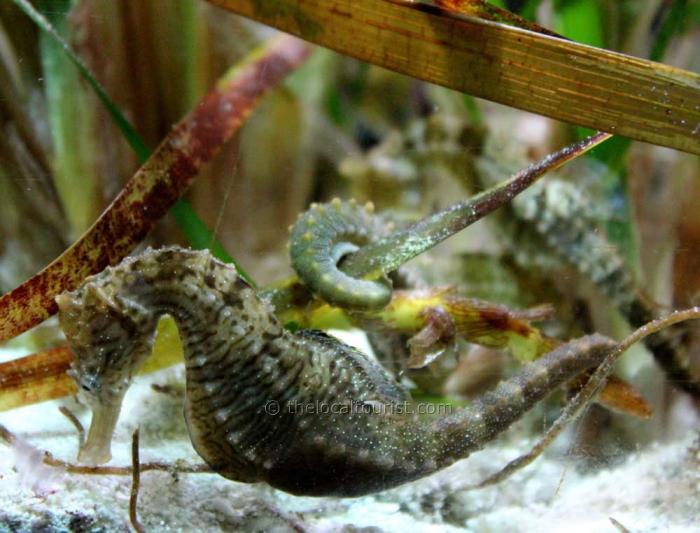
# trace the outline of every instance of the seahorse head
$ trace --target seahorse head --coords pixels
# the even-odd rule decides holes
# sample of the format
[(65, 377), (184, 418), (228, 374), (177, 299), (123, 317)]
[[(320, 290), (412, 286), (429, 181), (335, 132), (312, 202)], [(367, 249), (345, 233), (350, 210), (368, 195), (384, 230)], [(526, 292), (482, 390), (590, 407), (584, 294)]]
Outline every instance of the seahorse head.
[(148, 347), (144, 345), (143, 336), (138, 333), (145, 325), (143, 320), (139, 322), (133, 314), (124, 312), (124, 302), (119, 300), (109, 284), (102, 283), (100, 277), (93, 277), (76, 291), (63, 293), (56, 298), (59, 309), (59, 321), (75, 358), (69, 373), (78, 385), (78, 397), (92, 409), (93, 416), (87, 442), (79, 456), (80, 461), (99, 464), (110, 459), (110, 440), (123, 398), (139, 360), (135, 352), (147, 352)]

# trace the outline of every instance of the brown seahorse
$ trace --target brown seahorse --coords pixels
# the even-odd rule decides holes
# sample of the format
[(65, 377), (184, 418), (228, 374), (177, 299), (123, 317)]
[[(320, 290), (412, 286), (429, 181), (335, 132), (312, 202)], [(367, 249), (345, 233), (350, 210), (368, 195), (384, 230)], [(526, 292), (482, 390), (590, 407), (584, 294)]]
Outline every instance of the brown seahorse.
[(175, 318), (182, 338), (186, 365), (185, 417), (193, 445), (206, 462), (220, 475), (242, 482), (262, 481), (292, 494), (355, 496), (389, 488), (433, 473), (478, 450), (561, 383), (598, 364), (616, 343), (597, 334), (571, 341), (526, 367), (467, 408), (436, 415), (411, 403), (408, 393), (377, 364), (358, 351), (318, 331), (289, 332), (282, 327), (264, 300), (229, 266), (202, 252), (168, 248), (148, 251), (88, 279), (80, 289), (58, 297), (60, 323), (77, 358), (71, 372), (92, 409), (93, 417), (86, 445), (81, 449), (81, 460), (104, 462), (110, 459), (110, 442), (124, 394), (133, 376), (150, 351), (158, 319), (167, 314)]

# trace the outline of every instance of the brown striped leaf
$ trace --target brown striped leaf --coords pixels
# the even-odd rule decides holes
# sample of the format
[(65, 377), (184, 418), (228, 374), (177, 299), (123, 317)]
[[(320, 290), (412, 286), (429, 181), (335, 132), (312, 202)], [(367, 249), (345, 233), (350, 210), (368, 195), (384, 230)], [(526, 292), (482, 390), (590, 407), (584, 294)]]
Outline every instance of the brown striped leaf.
[(148, 160), (127, 183), (118, 196), (79, 240), (42, 271), (12, 291), (0, 297), (0, 340), (10, 339), (42, 321), (56, 311), (55, 297), (62, 292), (76, 288), (84, 278), (120, 261), (140, 242), (191, 184), (204, 163), (211, 159), (240, 126), (263, 94), (277, 84), (307, 58), (311, 50), (309, 46), (291, 37), (283, 37), (271, 41), (260, 50), (253, 52), (246, 61), (231, 69), (188, 115), (177, 124)]
[[(680, 69), (469, 16), (431, 4), (406, 0), (208, 0), (213, 4), (353, 57), (424, 80), (508, 105), (571, 123), (685, 151), (700, 155), (700, 76)], [(466, 8), (465, 2), (443, 2)]]

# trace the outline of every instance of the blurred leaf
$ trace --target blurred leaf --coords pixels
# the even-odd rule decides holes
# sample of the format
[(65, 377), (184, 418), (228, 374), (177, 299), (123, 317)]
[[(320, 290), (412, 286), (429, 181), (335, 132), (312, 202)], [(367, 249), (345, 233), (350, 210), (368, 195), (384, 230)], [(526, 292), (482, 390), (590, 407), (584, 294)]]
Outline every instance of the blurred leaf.
[(144, 161), (150, 156), (150, 151), (140, 138), (133, 127), (121, 113), (99, 82), (92, 75), (89, 69), (54, 28), (49, 21), (26, 0), (13, 0), (24, 13), (42, 30), (43, 34), (51, 38), (55, 45), (61, 48), (80, 73), (93, 89), (100, 100), (106, 107), (127, 141), (138, 156), (140, 160)]
[[(127, 142), (135, 152), (140, 162), (144, 163), (152, 153), (150, 149), (80, 58), (46, 18), (25, 0), (14, 0), (23, 12), (42, 29), (44, 67), (47, 72), (47, 91), (50, 105), (55, 100), (51, 118), (57, 157), (59, 189), (65, 191), (63, 195), (68, 215), (77, 219), (75, 226), (84, 230), (94, 218), (89, 210), (85, 218), (85, 207), (94, 203), (86, 201), (85, 175), (93, 172), (81, 172), (80, 167), (86, 165), (83, 160), (90, 157), (91, 147), (88, 141), (79, 137), (74, 130), (75, 117), (83, 117), (85, 105), (77, 87), (69, 87), (76, 84), (76, 79), (68, 68), (68, 61), (72, 62), (106, 108)], [(186, 200), (179, 198), (173, 207), (173, 214), (190, 245), (195, 249), (210, 249), (214, 256), (225, 262), (235, 264), (239, 272), (251, 285), (256, 286), (253, 280), (224, 248)], [(191, 66), (194, 62), (194, 49), (192, 3), (183, 3), (180, 7), (185, 11), (184, 20), (189, 22), (183, 34), (185, 49), (183, 56)], [(47, 15), (53, 21), (62, 21), (68, 11), (70, 1), (41, 2)], [(194, 104), (196, 91), (194, 77), (190, 76), (186, 98)], [(188, 72), (195, 72), (194, 66), (183, 69)], [(63, 175), (66, 184), (61, 187)]]
[(30, 404), (62, 397), (76, 393), (76, 386), (73, 380), (67, 373), (74, 358), (72, 351), (67, 347), (60, 347), (51, 349), (0, 364), (0, 412)]
[(527, 20), (535, 21), (537, 15), (537, 11), (542, 0), (526, 0), (523, 4), (520, 10), (520, 15)]
[(67, 34), (69, 26), (65, 18), (70, 9), (70, 2), (64, 0), (51, 2), (43, 0), (38, 4), (44, 8), (56, 30), (52, 36), (45, 32), (40, 33), (40, 50), (49, 129), (53, 145), (52, 164), (53, 181), (60, 198), (69, 226), (68, 234), (71, 240), (86, 230), (99, 213), (99, 178), (98, 173), (100, 148), (94, 135), (85, 135), (85, 132), (97, 132), (99, 119), (94, 106), (90, 105), (91, 91), (83, 83), (79, 72), (71, 66), (71, 60), (64, 52), (64, 46), (54, 38), (60, 33)]
[(557, 19), (557, 30), (568, 38), (580, 43), (587, 44), (592, 46), (601, 47), (605, 46), (602, 23), (602, 15), (597, 0), (557, 0), (554, 5)]
[(118, 196), (81, 238), (45, 269), (12, 291), (0, 297), (0, 340), (9, 339), (42, 321), (56, 311), (55, 297), (62, 292), (76, 288), (84, 278), (120, 261), (143, 239), (156, 223), (188, 188), (203, 165), (213, 157), (243, 122), (261, 96), (304, 61), (311, 49), (296, 39), (286, 37), (273, 40), (251, 54), (245, 61), (228, 71), (194, 109), (175, 126), (149, 159), (126, 184)]
[[(663, 7), (665, 8), (662, 13), (663, 19), (660, 24), (650, 54), (650, 58), (655, 61), (661, 61), (665, 53), (667, 46), (674, 34), (683, 30), (684, 25), (692, 18), (689, 17), (690, 11), (687, 4), (687, 0), (673, 0), (670, 2), (665, 2)], [(700, 11), (700, 5), (695, 5), (694, 9)]]
[(685, 151), (700, 155), (700, 76), (677, 68), (457, 14), (425, 3), (405, 0), (309, 0), (302, 3), (286, 0), (208, 0), (219, 6), (348, 55), (434, 83), (571, 123)]

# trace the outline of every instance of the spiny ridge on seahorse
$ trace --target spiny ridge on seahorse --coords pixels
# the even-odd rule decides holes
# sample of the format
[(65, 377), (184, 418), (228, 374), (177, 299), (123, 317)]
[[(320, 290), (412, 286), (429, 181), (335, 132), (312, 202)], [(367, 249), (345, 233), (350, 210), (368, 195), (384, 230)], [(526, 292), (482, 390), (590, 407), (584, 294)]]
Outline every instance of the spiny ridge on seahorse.
[(385, 233), (386, 229), (374, 215), (371, 202), (361, 207), (353, 200), (346, 202), (335, 199), (329, 203), (323, 204), (313, 204), (309, 210), (302, 214), (291, 229), (290, 244), (290, 254), (292, 266), (301, 280), (315, 293), (330, 304), (347, 308), (367, 310), (382, 308), (391, 300), (391, 284), (386, 278), (375, 280), (357, 279), (346, 274), (338, 267), (343, 257), (351, 253)]
[(409, 394), (378, 365), (362, 353), (321, 332), (303, 331), (292, 333), (282, 328), (264, 300), (229, 267), (204, 252), (170, 248), (148, 251), (88, 279), (79, 290), (58, 297), (60, 323), (76, 356), (72, 374), (93, 411), (93, 421), (80, 459), (96, 462), (108, 461), (112, 434), (129, 381), (150, 351), (158, 319), (167, 313), (175, 319), (182, 337), (186, 369), (185, 417), (192, 442), (199, 455), (218, 473), (230, 479), (247, 482), (263, 481), (292, 494), (354, 496), (381, 490), (434, 473), (478, 449), (503, 430), (559, 384), (600, 363), (615, 343), (597, 334), (569, 342), (530, 365), (466, 409), (435, 412), (410, 402)]

